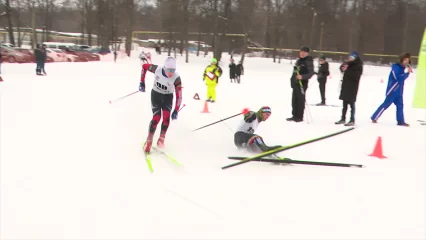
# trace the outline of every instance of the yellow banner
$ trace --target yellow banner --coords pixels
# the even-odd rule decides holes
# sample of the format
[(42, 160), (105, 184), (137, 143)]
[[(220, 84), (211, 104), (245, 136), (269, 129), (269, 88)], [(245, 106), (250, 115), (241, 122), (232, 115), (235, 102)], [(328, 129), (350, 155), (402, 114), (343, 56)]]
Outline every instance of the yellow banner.
[(426, 28), (425, 30), (423, 38), (423, 39), (421, 43), (418, 62), (417, 67), (417, 73), (416, 71), (417, 76), (415, 90), (413, 100), (413, 108), (415, 108), (426, 109)]

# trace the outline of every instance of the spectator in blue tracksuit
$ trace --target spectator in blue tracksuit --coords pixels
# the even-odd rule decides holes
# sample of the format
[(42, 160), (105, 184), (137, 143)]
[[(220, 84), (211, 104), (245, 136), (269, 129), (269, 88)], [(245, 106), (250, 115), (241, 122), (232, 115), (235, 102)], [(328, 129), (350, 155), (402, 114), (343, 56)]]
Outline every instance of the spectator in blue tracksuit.
[[(400, 57), (399, 62), (393, 64), (389, 77), (388, 82), (386, 93), (386, 97), (384, 101), (375, 112), (372, 116), (371, 119), (373, 123), (377, 123), (377, 121), (382, 114), (392, 103), (396, 105), (396, 113), (397, 125), (404, 126), (410, 126), (405, 121), (404, 117), (403, 108), (403, 99), (404, 83), (407, 78), (412, 71), (410, 64), (410, 54), (406, 53)], [(407, 67), (407, 73), (405, 71)]]

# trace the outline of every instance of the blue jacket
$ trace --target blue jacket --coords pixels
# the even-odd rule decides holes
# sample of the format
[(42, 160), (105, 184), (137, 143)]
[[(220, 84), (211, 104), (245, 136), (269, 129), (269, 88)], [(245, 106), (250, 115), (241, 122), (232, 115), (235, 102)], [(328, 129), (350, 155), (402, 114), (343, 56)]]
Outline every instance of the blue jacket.
[(390, 71), (388, 82), (386, 93), (386, 96), (391, 96), (389, 95), (396, 96), (401, 96), (403, 95), (404, 85), (405, 80), (409, 77), (409, 73), (404, 73), (405, 69), (405, 66), (404, 66), (399, 63), (394, 63), (392, 66), (391, 73)]

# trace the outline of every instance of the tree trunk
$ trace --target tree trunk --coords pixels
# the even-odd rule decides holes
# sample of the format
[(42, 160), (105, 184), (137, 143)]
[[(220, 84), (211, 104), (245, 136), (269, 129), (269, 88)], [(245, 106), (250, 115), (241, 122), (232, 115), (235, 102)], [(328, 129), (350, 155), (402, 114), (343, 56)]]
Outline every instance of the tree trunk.
[(33, 2), (31, 2), (29, 7), (30, 7), (31, 16), (31, 20), (32, 36), (32, 49), (35, 49), (38, 41), (37, 37), (36, 26), (36, 18), (35, 7), (35, 3)]
[(226, 35), (228, 31), (228, 23), (229, 19), (228, 19), (231, 6), (231, 0), (226, 0), (225, 3), (224, 10), (224, 14), (223, 18), (221, 18), (224, 22), (224, 26), (221, 37), (219, 35), (218, 47), (217, 49), (218, 61), (220, 61), (222, 54), (222, 45), (223, 39), (226, 39)]
[(9, 40), (11, 44), (15, 45), (15, 40), (13, 32), (12, 15), (12, 10), (10, 6), (10, 0), (6, 0), (5, 3), (6, 12), (7, 16), (7, 20), (8, 30)]
[(213, 57), (220, 61), (220, 57), (218, 55), (218, 48), (220, 44), (219, 41), (218, 36), (219, 28), (218, 23), (219, 19), (218, 4), (218, 0), (213, 0), (214, 2), (214, 10), (213, 8), (214, 14), (214, 33), (212, 41), (213, 53)]
[(130, 55), (132, 48), (133, 27), (134, 23), (134, 7), (135, 3), (134, 0), (126, 0), (126, 7), (127, 23), (126, 35), (125, 50), (127, 55), (130, 56)]
[(184, 43), (185, 53), (185, 62), (188, 63), (189, 61), (188, 44), (188, 40), (189, 16), (189, 0), (183, 0), (184, 24), (183, 22), (184, 28), (184, 37), (185, 45)]

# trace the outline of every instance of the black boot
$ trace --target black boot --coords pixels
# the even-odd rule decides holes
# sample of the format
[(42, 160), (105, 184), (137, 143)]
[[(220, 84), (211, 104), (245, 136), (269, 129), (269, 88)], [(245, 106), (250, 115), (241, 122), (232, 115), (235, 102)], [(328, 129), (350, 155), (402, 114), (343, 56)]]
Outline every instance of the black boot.
[(356, 120), (352, 119), (347, 123), (343, 125), (346, 126), (354, 126), (355, 125), (355, 121)]
[(340, 120), (334, 123), (337, 124), (345, 124), (345, 119), (342, 119)]

